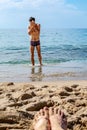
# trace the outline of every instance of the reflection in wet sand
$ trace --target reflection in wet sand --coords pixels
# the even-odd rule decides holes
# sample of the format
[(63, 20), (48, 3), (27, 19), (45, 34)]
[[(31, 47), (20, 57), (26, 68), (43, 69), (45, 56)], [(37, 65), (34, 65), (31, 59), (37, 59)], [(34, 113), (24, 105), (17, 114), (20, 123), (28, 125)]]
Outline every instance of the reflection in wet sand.
[(42, 66), (41, 66), (37, 68), (33, 67), (31, 69), (31, 76), (30, 77), (31, 81), (42, 81), (43, 74), (42, 73)]

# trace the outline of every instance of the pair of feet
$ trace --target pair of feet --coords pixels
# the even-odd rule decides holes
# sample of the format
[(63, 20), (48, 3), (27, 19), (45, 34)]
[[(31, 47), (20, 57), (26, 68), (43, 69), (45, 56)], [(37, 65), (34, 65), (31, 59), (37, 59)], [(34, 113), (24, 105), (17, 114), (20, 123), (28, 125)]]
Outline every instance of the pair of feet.
[(39, 111), (35, 116), (34, 125), (33, 123), (34, 127), (34, 130), (67, 130), (67, 121), (66, 117), (62, 111), (60, 109), (54, 108), (53, 107), (48, 109), (49, 108), (45, 107)]

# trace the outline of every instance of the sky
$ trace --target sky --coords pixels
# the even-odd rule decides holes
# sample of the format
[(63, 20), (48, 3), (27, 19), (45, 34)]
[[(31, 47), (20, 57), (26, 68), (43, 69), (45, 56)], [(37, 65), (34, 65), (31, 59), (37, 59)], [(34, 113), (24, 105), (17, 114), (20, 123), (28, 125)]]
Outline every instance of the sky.
[(44, 28), (87, 28), (87, 0), (0, 0), (0, 28), (27, 28), (29, 24), (29, 17), (33, 16), (34, 17), (36, 18), (36, 22), (42, 24), (40, 25)]

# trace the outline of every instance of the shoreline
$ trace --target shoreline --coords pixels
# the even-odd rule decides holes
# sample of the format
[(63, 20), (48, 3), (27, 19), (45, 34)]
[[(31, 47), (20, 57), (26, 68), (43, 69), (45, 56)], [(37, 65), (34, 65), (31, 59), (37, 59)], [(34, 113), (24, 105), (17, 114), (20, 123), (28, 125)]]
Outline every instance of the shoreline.
[(86, 130), (87, 128), (87, 81), (82, 80), (68, 81), (60, 81), (62, 80), (55, 82), (54, 81), (46, 82), (26, 82), (21, 83), (9, 82), (0, 83), (0, 105), (1, 103), (0, 112), (0, 130), (6, 130), (7, 127), (10, 130), (14, 129), (14, 130), (18, 129), (25, 130), (33, 130), (32, 127), (32, 123), (35, 113), (36, 113), (41, 109), (46, 106), (48, 107), (52, 107), (52, 106), (61, 108), (65, 113), (67, 117), (68, 123), (68, 130)]
[(62, 63), (55, 65), (46, 65), (42, 66), (36, 65), (38, 66), (33, 67), (29, 65), (0, 65), (0, 82), (4, 81), (9, 82), (28, 82), (35, 81), (33, 82), (39, 81), (43, 82), (44, 81), (56, 81), (54, 82), (61, 80), (87, 80), (87, 67), (85, 65), (86, 63), (83, 64), (70, 62), (68, 64), (68, 62), (66, 63)]

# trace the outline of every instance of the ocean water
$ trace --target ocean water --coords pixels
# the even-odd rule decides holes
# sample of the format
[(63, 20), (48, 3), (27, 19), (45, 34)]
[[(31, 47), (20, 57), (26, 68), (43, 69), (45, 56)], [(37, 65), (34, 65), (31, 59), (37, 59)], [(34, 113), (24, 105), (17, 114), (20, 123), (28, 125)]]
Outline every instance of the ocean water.
[[(87, 29), (43, 29), (42, 28), (40, 37), (41, 45), (41, 50), (42, 54), (43, 64), (42, 71), (41, 68), (38, 68), (38, 59), (37, 54), (35, 49), (35, 56), (36, 70), (32, 70), (30, 58), (30, 54), (29, 45), (30, 47), (29, 37), (27, 33), (27, 29), (0, 29), (0, 76), (0, 81), (11, 81), (13, 78), (15, 82), (16, 81), (31, 81), (32, 74), (33, 72), (33, 78), (37, 78), (34, 81), (38, 80), (37, 76), (38, 77), (42, 79), (39, 81), (47, 80), (45, 79), (49, 80), (51, 77), (58, 80), (61, 77), (66, 78), (64, 77), (68, 77), (70, 78), (69, 74), (74, 73), (79, 75), (78, 77), (82, 77), (82, 79), (87, 79), (86, 75), (87, 69)], [(68, 76), (64, 76), (65, 73), (69, 75)], [(80, 76), (80, 72), (83, 75), (81, 76)], [(72, 77), (76, 77), (76, 74), (75, 76), (70, 76)], [(50, 76), (47, 75), (49, 72)], [(21, 77), (22, 75), (23, 79), (19, 77)], [(60, 75), (62, 74), (63, 76)], [(27, 76), (27, 80), (26, 78)]]

